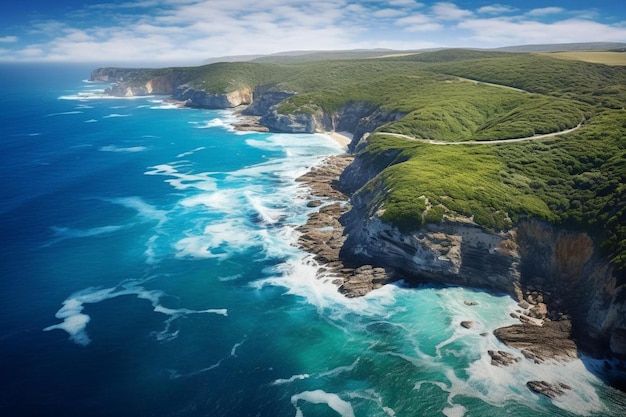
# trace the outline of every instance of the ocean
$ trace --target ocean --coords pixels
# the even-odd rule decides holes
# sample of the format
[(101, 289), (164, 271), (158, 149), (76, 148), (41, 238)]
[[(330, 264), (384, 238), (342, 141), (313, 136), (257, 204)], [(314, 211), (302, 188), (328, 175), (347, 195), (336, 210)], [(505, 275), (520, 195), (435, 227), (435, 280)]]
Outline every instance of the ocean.
[[(0, 65), (0, 170), (1, 176), (0, 231), (3, 241), (0, 263), (0, 414), (6, 416), (434, 416), (624, 416), (624, 394), (605, 385), (600, 378), (603, 362), (585, 357), (566, 363), (535, 364), (526, 360), (505, 368), (491, 366), (488, 350), (502, 350), (522, 356), (493, 337), (493, 329), (516, 322), (508, 315), (517, 308), (509, 296), (456, 287), (388, 285), (361, 298), (346, 299), (329, 280), (316, 279), (316, 263), (296, 246), (298, 228), (310, 212), (306, 190), (294, 180), (328, 156), (345, 151), (328, 136), (242, 132), (232, 130), (233, 112), (224, 110), (181, 109), (167, 102), (166, 97), (110, 98), (102, 95), (106, 85), (87, 82), (91, 66)], [(552, 400), (530, 391), (525, 384), (529, 380), (560, 381), (572, 387), (564, 396)], [(471, 330), (459, 326), (464, 319), (476, 322)]]

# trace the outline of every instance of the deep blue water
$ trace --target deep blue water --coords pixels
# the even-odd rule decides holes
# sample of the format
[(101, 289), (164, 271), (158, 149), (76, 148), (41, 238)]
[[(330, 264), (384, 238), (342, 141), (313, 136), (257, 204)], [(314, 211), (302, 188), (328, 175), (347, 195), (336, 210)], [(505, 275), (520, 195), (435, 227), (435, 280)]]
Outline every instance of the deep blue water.
[[(415, 289), (389, 285), (361, 299), (344, 299), (332, 283), (316, 279), (314, 262), (294, 246), (297, 226), (307, 219), (306, 194), (293, 180), (327, 155), (343, 152), (326, 136), (232, 132), (229, 111), (178, 109), (159, 98), (115, 99), (101, 96), (104, 85), (87, 83), (90, 67), (41, 65), (0, 66), (0, 172), (1, 176), (0, 231), (3, 241), (0, 259), (0, 411), (1, 415), (72, 416), (481, 416), (625, 415), (611, 398), (623, 398), (588, 371), (602, 366), (592, 360), (538, 366), (526, 361), (506, 369), (491, 366), (487, 349), (510, 350), (491, 336), (492, 329), (515, 322), (509, 316), (516, 304), (508, 297), (458, 288), (427, 286)], [(574, 387), (566, 396), (552, 402), (529, 391), (524, 383), (531, 379), (559, 380)], [(461, 320), (475, 320), (477, 326), (470, 330), (459, 327)], [(478, 301), (478, 306), (465, 306), (464, 300)]]

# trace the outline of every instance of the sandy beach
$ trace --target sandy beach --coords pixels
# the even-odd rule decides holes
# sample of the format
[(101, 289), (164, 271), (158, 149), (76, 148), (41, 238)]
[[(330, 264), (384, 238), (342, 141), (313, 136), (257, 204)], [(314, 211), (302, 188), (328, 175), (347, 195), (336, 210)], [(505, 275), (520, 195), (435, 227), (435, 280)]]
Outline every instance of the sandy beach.
[(346, 131), (336, 132), (338, 131), (330, 131), (324, 133), (327, 135), (338, 143), (346, 150), (348, 146), (352, 140), (353, 136), (352, 134)]

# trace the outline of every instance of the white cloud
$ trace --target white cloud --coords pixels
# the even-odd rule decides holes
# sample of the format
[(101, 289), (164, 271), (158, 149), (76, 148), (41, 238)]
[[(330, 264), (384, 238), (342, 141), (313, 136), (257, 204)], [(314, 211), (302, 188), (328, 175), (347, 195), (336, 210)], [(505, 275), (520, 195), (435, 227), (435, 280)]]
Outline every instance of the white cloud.
[[(593, 41), (626, 41), (625, 25), (610, 25), (598, 23), (600, 17), (583, 11), (568, 11), (553, 7), (535, 9), (526, 14), (498, 2), (478, 8), (475, 12), (457, 6), (461, 2), (443, 1), (429, 5), (411, 0), (321, 0), (315, 3), (308, 0), (143, 0), (132, 2), (108, 3), (72, 11), (64, 20), (42, 20), (28, 23), (29, 31), (0, 38), (0, 60), (31, 59), (74, 61), (147, 62), (201, 62), (210, 57), (229, 55), (270, 53), (291, 50), (374, 48), (412, 49), (442, 46), (463, 46), (486, 47), (516, 44)], [(557, 13), (566, 13), (572, 19), (556, 21)], [(416, 37), (415, 32), (429, 35), (427, 39)], [(37, 39), (29, 44), (24, 42), (24, 38)], [(94, 8), (99, 11), (94, 21)]]
[(530, 16), (536, 16), (534, 17), (544, 16), (552, 14), (560, 14), (566, 11), (565, 10), (565, 9), (558, 7), (546, 7), (544, 8), (540, 8), (534, 9), (528, 12), (527, 15)]
[(432, 11), (436, 17), (442, 20), (459, 20), (473, 15), (472, 11), (460, 9), (456, 4), (447, 2), (443, 2), (439, 3), (435, 3), (432, 7)]
[(391, 17), (395, 17), (402, 16), (406, 14), (404, 11), (396, 9), (392, 9), (386, 8), (388, 9), (382, 9), (374, 11), (371, 15), (375, 17), (384, 18)]
[(598, 41), (613, 41), (626, 39), (626, 27), (610, 26), (595, 22), (578, 19), (571, 19), (550, 23), (546, 23), (530, 20), (515, 21), (508, 19), (472, 19), (458, 24), (459, 28), (473, 32), (472, 39), (487, 46), (499, 46), (525, 44), (562, 43)]
[(416, 8), (420, 8), (425, 6), (424, 3), (417, 2), (414, 0), (392, 0), (388, 2), (387, 2), (390, 6), (394, 6)]
[(409, 32), (418, 32), (435, 31), (443, 29), (445, 27), (443, 25), (437, 22), (431, 17), (427, 15), (423, 14), (413, 14), (413, 15), (402, 18), (396, 20), (397, 25), (405, 27), (405, 30)]
[(510, 13), (515, 11), (518, 9), (512, 8), (514, 7), (498, 4), (495, 4), (487, 6), (481, 7), (477, 10), (478, 13), (487, 14), (501, 14)]

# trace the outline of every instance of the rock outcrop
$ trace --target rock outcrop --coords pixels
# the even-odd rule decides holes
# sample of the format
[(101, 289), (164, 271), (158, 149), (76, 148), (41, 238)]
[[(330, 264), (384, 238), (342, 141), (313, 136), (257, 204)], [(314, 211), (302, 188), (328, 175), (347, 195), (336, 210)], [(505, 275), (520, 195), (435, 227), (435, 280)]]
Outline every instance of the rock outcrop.
[(528, 323), (517, 324), (497, 329), (494, 332), (495, 336), (504, 343), (509, 346), (520, 350), (524, 357), (537, 363), (541, 363), (550, 360), (570, 360), (576, 358), (577, 354), (577, 346), (571, 339), (571, 322), (567, 320), (557, 321), (547, 321), (541, 325), (537, 325)]
[(253, 102), (242, 111), (242, 115), (262, 116), (268, 113), (272, 108), (288, 98), (296, 94), (294, 91), (278, 90), (273, 90), (271, 86), (257, 86), (254, 90), (253, 95), (254, 98)]
[(246, 87), (227, 93), (212, 93), (183, 84), (177, 87), (173, 95), (174, 99), (184, 102), (187, 107), (214, 109), (221, 109), (232, 108), (252, 103), (253, 97), (253, 89)]
[(564, 394), (572, 388), (568, 385), (560, 382), (555, 383), (551, 383), (544, 381), (530, 381), (525, 385), (531, 390), (537, 393), (545, 396), (552, 399), (560, 396)]
[(278, 111), (278, 106), (274, 106), (260, 118), (260, 123), (268, 128), (272, 131), (290, 133), (313, 133), (333, 130), (330, 116), (319, 109), (309, 112), (299, 112), (287, 114), (283, 114)]

